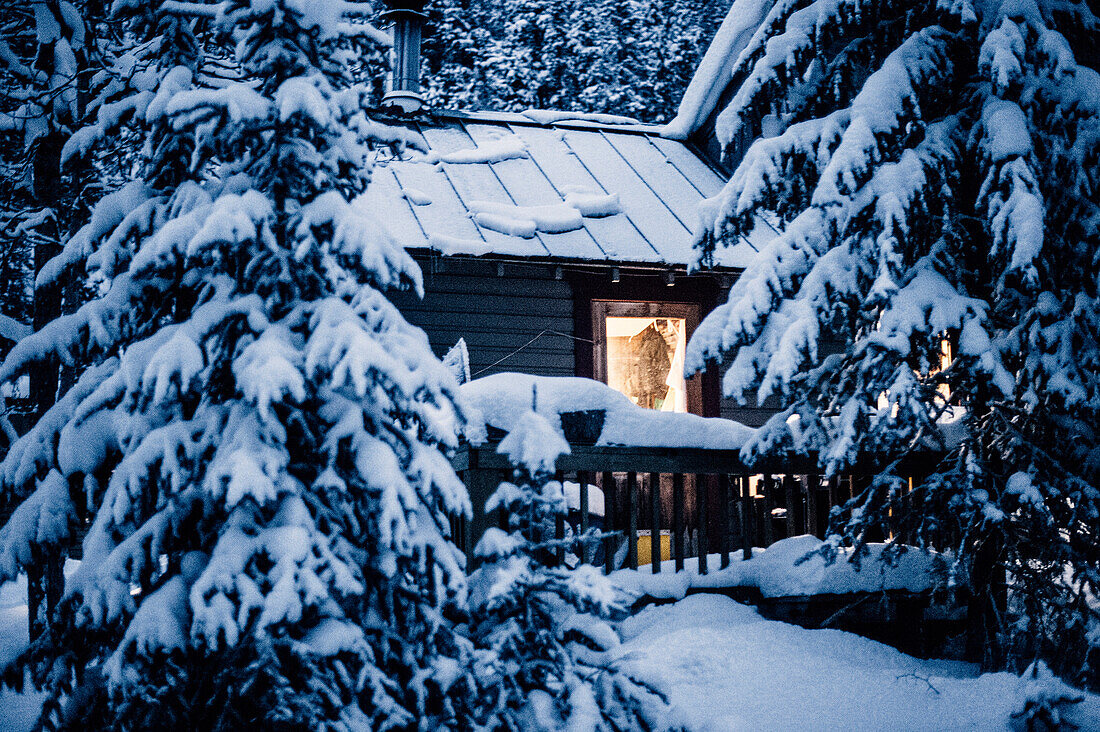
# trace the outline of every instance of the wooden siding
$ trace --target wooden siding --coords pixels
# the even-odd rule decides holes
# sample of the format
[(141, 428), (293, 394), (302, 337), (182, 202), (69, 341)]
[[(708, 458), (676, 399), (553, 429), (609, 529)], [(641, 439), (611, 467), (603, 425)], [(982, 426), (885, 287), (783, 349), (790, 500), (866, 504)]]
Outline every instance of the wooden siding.
[(507, 370), (546, 376), (571, 376), (575, 375), (573, 301), (573, 293), (569, 282), (554, 279), (548, 267), (505, 265), (503, 276), (497, 276), (495, 264), (452, 261), (440, 267), (437, 260), (434, 273), (430, 261), (421, 261), (424, 277), (425, 296), (422, 301), (409, 294), (397, 294), (391, 298), (409, 322), (425, 329), (434, 352), (441, 357), (461, 338), (465, 338), (469, 350), (472, 373), (476, 378)]
[(720, 402), (720, 417), (736, 421), (751, 427), (758, 427), (778, 411), (774, 408), (758, 407), (749, 404), (741, 405), (731, 398), (723, 397)]
[[(502, 276), (497, 274), (497, 263), (470, 259), (418, 257), (424, 276), (425, 299), (402, 293), (391, 297), (409, 321), (425, 330), (434, 352), (441, 357), (461, 338), (466, 338), (474, 377), (509, 371), (548, 376), (592, 376), (591, 345), (582, 339), (591, 338), (591, 297), (693, 300), (700, 302), (704, 315), (715, 302), (725, 302), (727, 290), (705, 275), (678, 278), (675, 288), (666, 288), (656, 275), (642, 277), (623, 275), (622, 283), (610, 284), (605, 273), (578, 274), (567, 269), (562, 280), (555, 280), (552, 265), (505, 262)], [(717, 371), (711, 378), (713, 400), (707, 412), (757, 427), (776, 412), (772, 409), (738, 405), (733, 399), (718, 398)]]

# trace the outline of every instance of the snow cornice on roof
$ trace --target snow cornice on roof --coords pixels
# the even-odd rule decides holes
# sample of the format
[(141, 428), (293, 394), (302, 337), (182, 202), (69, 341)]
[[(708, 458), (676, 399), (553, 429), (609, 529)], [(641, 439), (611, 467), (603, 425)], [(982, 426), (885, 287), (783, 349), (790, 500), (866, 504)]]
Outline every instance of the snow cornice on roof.
[(716, 111), (724, 92), (731, 83), (733, 73), (740, 63), (742, 55), (774, 4), (774, 0), (735, 0), (711, 43), (682, 98), (676, 117), (659, 132), (670, 139), (686, 140), (699, 131)]
[(630, 118), (608, 115), (550, 110), (527, 110), (523, 112), (475, 111), (455, 110), (433, 110), (426, 111), (424, 119), (448, 120), (506, 124), (585, 129), (594, 129), (641, 134), (656, 135), (661, 133), (663, 125), (647, 124)]

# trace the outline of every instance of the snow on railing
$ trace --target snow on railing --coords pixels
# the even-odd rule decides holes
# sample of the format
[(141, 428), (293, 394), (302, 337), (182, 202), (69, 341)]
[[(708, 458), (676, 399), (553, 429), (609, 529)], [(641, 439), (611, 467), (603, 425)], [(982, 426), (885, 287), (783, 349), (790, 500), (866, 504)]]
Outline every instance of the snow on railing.
[[(560, 562), (587, 562), (603, 565), (606, 572), (649, 565), (654, 573), (662, 573), (662, 562), (667, 559), (678, 573), (689, 561), (698, 566), (698, 574), (729, 566), (733, 558), (752, 559), (754, 547), (767, 547), (780, 540), (801, 535), (825, 538), (830, 510), (860, 493), (870, 480), (858, 475), (828, 478), (817, 473), (813, 459), (794, 459), (751, 468), (743, 463), (737, 450), (698, 448), (665, 448), (571, 444), (571, 451), (557, 459), (556, 479), (564, 483), (571, 517), (557, 526), (558, 539), (584, 536), (590, 527), (598, 530), (594, 540), (565, 542), (557, 555)], [(455, 525), (460, 544), (468, 553), (486, 528), (500, 520), (481, 511), (485, 499), (500, 482), (511, 477), (512, 465), (496, 451), (495, 441), (461, 447), (452, 463), (468, 488), (474, 508), (474, 520)]]
[[(498, 442), (524, 414), (535, 411), (560, 428), (571, 449), (556, 460), (556, 479), (563, 482), (572, 518), (556, 527), (562, 543), (557, 560), (600, 563), (606, 571), (649, 564), (653, 573), (661, 572), (661, 560), (670, 560), (678, 573), (690, 559), (697, 561), (700, 575), (710, 571), (708, 556), (717, 555), (720, 568), (728, 567), (735, 553), (745, 560), (751, 559), (754, 547), (766, 547), (781, 539), (803, 535), (825, 538), (830, 510), (861, 494), (871, 479), (858, 473), (825, 478), (814, 455), (792, 455), (746, 465), (739, 450), (754, 430), (733, 421), (644, 409), (604, 384), (589, 379), (544, 377), (507, 373), (470, 381), (460, 389), (468, 414), (467, 441), (453, 462), (468, 489), (475, 513), (472, 522), (456, 522), (455, 529), (467, 554), (494, 518), (483, 512), (484, 502), (501, 481), (510, 479), (513, 466), (496, 451)], [(911, 460), (915, 477), (930, 462), (917, 455)], [(586, 534), (591, 527), (599, 530), (596, 539), (568, 541)]]

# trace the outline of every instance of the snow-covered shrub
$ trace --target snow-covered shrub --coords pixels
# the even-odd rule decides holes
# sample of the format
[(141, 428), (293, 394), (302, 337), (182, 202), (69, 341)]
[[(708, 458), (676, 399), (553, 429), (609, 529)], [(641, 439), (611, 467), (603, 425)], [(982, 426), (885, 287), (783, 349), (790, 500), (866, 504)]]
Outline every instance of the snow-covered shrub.
[[(759, 224), (778, 232), (732, 287), (728, 301), (705, 319), (689, 346), (688, 370), (725, 360), (724, 391), (741, 399), (779, 397), (784, 407), (743, 450), (746, 457), (789, 450), (817, 454), (826, 473), (841, 473), (856, 463), (874, 478), (834, 517), (833, 529), (858, 545), (890, 531), (955, 552), (958, 572), (973, 585), (971, 645), (991, 665), (1026, 665), (1039, 653), (1059, 673), (1100, 685), (1085, 663), (1088, 602), (1100, 583), (1100, 315), (1097, 276), (1100, 265), (1100, 77), (1095, 66), (1100, 23), (1088, 3), (1072, 1), (814, 0), (810, 2), (737, 0), (730, 14), (762, 12), (760, 27), (710, 72), (731, 74), (733, 93), (716, 115), (714, 133), (736, 169), (724, 191), (704, 203), (698, 241), (701, 258)], [(1024, 612), (1017, 618), (1007, 613), (1008, 577)], [(939, 453), (942, 459), (921, 465), (901, 461), (916, 452)]]
[(1019, 707), (1012, 715), (1012, 724), (1015, 729), (1031, 732), (1050, 732), (1055, 730), (1076, 729), (1077, 725), (1073, 723), (1073, 707), (1084, 700), (1084, 695), (1058, 679), (1042, 661), (1037, 661), (1025, 670), (1021, 678), (1020, 701)]
[[(17, 687), (24, 679), (48, 691), (47, 724), (85, 728), (389, 728), (440, 724), (451, 717), (447, 690), (462, 679), (463, 645), (448, 621), (449, 606), (465, 593), (464, 559), (449, 539), (449, 516), (468, 512), (468, 499), (447, 458), (463, 416), (454, 401), (456, 381), (383, 294), (388, 288), (421, 288), (419, 268), (383, 225), (385, 214), (352, 200), (368, 185), (374, 147), (401, 144), (406, 134), (370, 118), (364, 110), (382, 47), (389, 41), (362, 16), (370, 7), (336, 0), (229, 0), (217, 4), (120, 2), (114, 7), (144, 54), (117, 92), (127, 113), (98, 120), (92, 133), (77, 133), (65, 155), (119, 123), (144, 134), (142, 175), (102, 200), (52, 268), (85, 270), (101, 296), (18, 342), (0, 368), (0, 381), (14, 381), (48, 357), (90, 365), (0, 463), (0, 482), (22, 502), (0, 533), (0, 579), (10, 578), (66, 546), (78, 521), (89, 522), (82, 562), (44, 635), (10, 668), (6, 680)], [(212, 60), (200, 52), (211, 37), (227, 52)]]
[(479, 691), (472, 718), (489, 729), (558, 730), (598, 730), (654, 729), (662, 727), (664, 702), (652, 689), (616, 668), (612, 654), (620, 641), (610, 621), (625, 614), (624, 598), (595, 566), (583, 565), (573, 570), (553, 564), (556, 552), (555, 523), (567, 510), (561, 484), (551, 479), (557, 458), (570, 448), (544, 417), (530, 411), (521, 417), (498, 447), (516, 467), (515, 482), (503, 482), (487, 501), (486, 513), (501, 512), (507, 528), (489, 528), (474, 550), (482, 564), (470, 577), (471, 640), (474, 644)]

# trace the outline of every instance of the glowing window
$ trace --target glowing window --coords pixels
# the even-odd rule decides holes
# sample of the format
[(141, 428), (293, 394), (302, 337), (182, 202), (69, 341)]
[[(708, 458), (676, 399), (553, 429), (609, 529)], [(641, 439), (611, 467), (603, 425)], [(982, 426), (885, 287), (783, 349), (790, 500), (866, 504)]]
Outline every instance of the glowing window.
[(701, 402), (700, 378), (684, 379), (683, 370), (687, 343), (698, 320), (698, 305), (685, 303), (593, 301), (593, 330), (595, 337), (595, 376), (627, 396), (638, 406), (662, 411), (699, 413)]
[(686, 321), (682, 318), (606, 317), (608, 384), (628, 396), (634, 403), (644, 407), (664, 411), (687, 412), (686, 382), (683, 376), (684, 353), (686, 348)]

